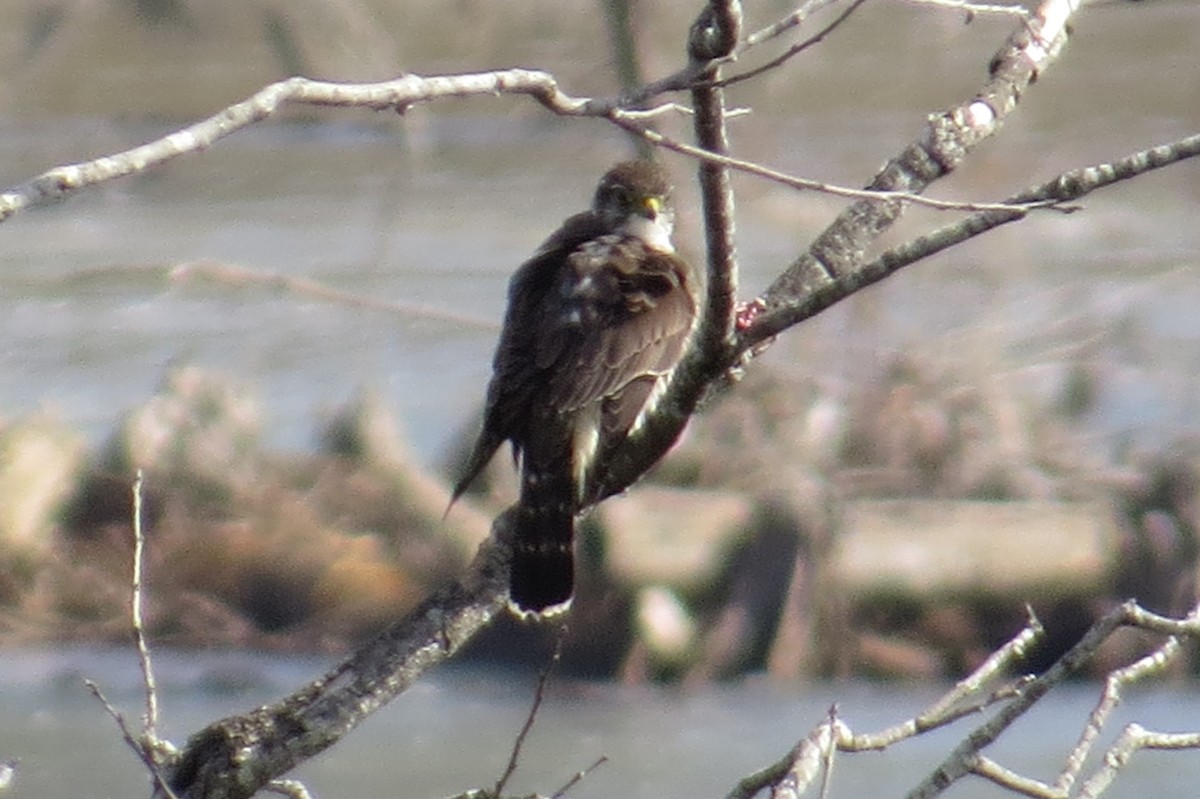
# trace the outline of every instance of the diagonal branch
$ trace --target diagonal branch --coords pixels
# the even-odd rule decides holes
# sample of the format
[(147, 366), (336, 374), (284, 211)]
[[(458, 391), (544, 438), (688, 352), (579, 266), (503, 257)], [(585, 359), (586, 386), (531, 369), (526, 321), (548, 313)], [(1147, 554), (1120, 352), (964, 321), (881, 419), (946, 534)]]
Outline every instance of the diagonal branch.
[(815, 34), (789, 48), (781, 54), (759, 66), (717, 82), (720, 86), (727, 86), (752, 79), (766, 72), (778, 67), (800, 53), (821, 42), (838, 27), (844, 23), (854, 12), (864, 4), (867, 0), (854, 0), (851, 4), (831, 22)]
[[(599, 484), (588, 493), (592, 504), (624, 490), (636, 481), (673, 445), (709, 387), (718, 383), (773, 334), (836, 303), (882, 276), (863, 270), (868, 246), (900, 217), (905, 201), (891, 197), (882, 199), (863, 199), (850, 206), (769, 288), (757, 304), (766, 310), (736, 337), (736, 346), (728, 347), (707, 320), (698, 337), (698, 344), (684, 361), (655, 411), (612, 457)], [(990, 79), (975, 96), (957, 107), (931, 117), (924, 135), (885, 165), (866, 188), (875, 191), (919, 193), (962, 163), (975, 145), (995, 132), (1039, 73), (1051, 63), (1066, 42), (1066, 24), (1080, 0), (1044, 0), (1032, 23), (1015, 31), (992, 60)], [(714, 3), (693, 26), (693, 40), (702, 33), (701, 45), (721, 38), (713, 20), (729, 12), (722, 3)], [(722, 233), (709, 230), (710, 265), (720, 246)], [(712, 56), (721, 49), (701, 49), (694, 43), (688, 46), (693, 59)], [(718, 195), (710, 186), (706, 191), (706, 222), (710, 196)], [(706, 162), (725, 157), (718, 151), (706, 157)], [(696, 356), (700, 351), (715, 357), (704, 360)], [(716, 291), (732, 290), (732, 285), (722, 285)], [(716, 274), (721, 281), (733, 271)]]
[(245, 799), (304, 760), (333, 745), (375, 711), (405, 691), (422, 673), (447, 659), (504, 609), (507, 601), (510, 518), (506, 513), (495, 521), (492, 538), (485, 540), (461, 580), (437, 591), (405, 619), (381, 634), (325, 675), (281, 701), (244, 714), (217, 721), (192, 736), (167, 774), (169, 785), (181, 799)]
[[(907, 191), (852, 188), (796, 176), (754, 162), (705, 149), (673, 139), (645, 125), (642, 120), (646, 114), (679, 106), (667, 105), (650, 112), (634, 112), (617, 109), (608, 114), (609, 120), (620, 127), (656, 145), (702, 162), (711, 162), (745, 174), (756, 176), (798, 190), (809, 190), (844, 198), (868, 200), (891, 200), (939, 210), (1018, 212), (1023, 216), (1026, 211), (1045, 209), (1068, 213), (1078, 209), (1059, 207), (1054, 200), (1031, 201), (1026, 203), (1015, 203), (1011, 201), (989, 202), (940, 200)], [(734, 115), (726, 112), (726, 118)]]
[(1077, 643), (1045, 672), (1027, 683), (1017, 697), (998, 711), (992, 718), (969, 734), (926, 779), (908, 794), (908, 799), (928, 799), (939, 794), (949, 785), (979, 768), (982, 750), (993, 742), (1014, 722), (1023, 715), (1053, 687), (1074, 674), (1094, 655), (1100, 646), (1119, 626), (1134, 626), (1172, 635), (1183, 634), (1195, 635), (1200, 629), (1200, 618), (1195, 613), (1183, 620), (1170, 619), (1146, 611), (1131, 600), (1112, 611), (1091, 627)]
[[(924, 134), (883, 167), (867, 187), (874, 190), (901, 190), (918, 193), (959, 166), (978, 143), (993, 134), (1016, 107), (1026, 88), (1055, 58), (1066, 41), (1066, 24), (1079, 5), (1079, 0), (1044, 0), (1031, 23), (1013, 33), (992, 60), (990, 79), (975, 96), (956, 107), (930, 117)], [(892, 200), (862, 200), (847, 208), (768, 289), (761, 299), (767, 311), (757, 321), (765, 329), (780, 329), (779, 314), (799, 322), (797, 310), (806, 306), (823, 309), (879, 278), (862, 270), (868, 246), (900, 217), (904, 203)]]
[[(702, 160), (699, 173), (708, 258), (707, 301), (695, 339), (673, 377), (663, 398), (639, 428), (615, 451), (586, 493), (592, 505), (627, 488), (656, 463), (678, 438), (708, 387), (723, 374), (735, 357), (733, 328), (737, 283), (737, 269), (734, 240), (733, 197), (726, 165), (710, 160)], [(728, 148), (723, 91), (711, 83), (719, 74), (715, 64), (732, 52), (740, 35), (742, 12), (739, 0), (715, 0), (700, 13), (689, 34), (688, 51), (691, 66), (712, 65), (700, 74), (701, 82), (692, 90), (696, 136), (702, 151), (724, 156)]]
[(258, 92), (212, 116), (165, 137), (116, 154), (89, 161), (57, 167), (37, 176), (27, 183), (0, 194), (0, 222), (25, 209), (58, 200), (88, 186), (137, 173), (185, 153), (201, 151), (234, 132), (278, 113), (286, 105), (307, 105), (368, 108), (379, 111), (392, 110), (401, 113), (416, 104), (452, 97), (489, 96), (502, 93), (530, 95), (555, 113), (600, 117), (615, 107), (613, 102), (573, 98), (560, 91), (553, 76), (543, 71), (514, 69), (484, 73), (429, 77), (406, 75), (391, 81), (371, 84), (350, 84), (318, 81), (295, 77), (269, 85)]
[[(855, 289), (880, 281), (904, 267), (1000, 226), (1023, 219), (1030, 204), (1049, 202), (1057, 204), (1072, 202), (1094, 191), (1141, 174), (1200, 155), (1200, 133), (1175, 142), (1140, 151), (1110, 163), (1095, 165), (1067, 172), (1047, 182), (1014, 195), (998, 207), (981, 211), (952, 224), (899, 245), (858, 268), (859, 279), (865, 281)], [(788, 328), (817, 314), (846, 296), (834, 284), (823, 291), (815, 291), (771, 313), (760, 316), (741, 336), (741, 346), (749, 350)]]

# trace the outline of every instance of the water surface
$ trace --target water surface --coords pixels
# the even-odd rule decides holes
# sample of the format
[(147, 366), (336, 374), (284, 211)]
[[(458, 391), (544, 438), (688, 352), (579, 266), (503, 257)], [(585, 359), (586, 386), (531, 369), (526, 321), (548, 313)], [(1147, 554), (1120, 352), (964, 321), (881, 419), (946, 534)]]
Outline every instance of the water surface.
[[(857, 732), (873, 732), (902, 721), (930, 705), (945, 687), (913, 684), (819, 683), (787, 687), (755, 681), (692, 691), (561, 681), (552, 683), (510, 789), (513, 796), (535, 791), (547, 795), (603, 755), (609, 759), (569, 794), (578, 799), (609, 797), (648, 799), (724, 796), (740, 778), (779, 758), (837, 704), (841, 718)], [(375, 796), (434, 797), (492, 785), (507, 761), (511, 743), (528, 711), (534, 679), (531, 674), (452, 666), (423, 681), (295, 774), (323, 799)], [(133, 652), (77, 649), (64, 652), (11, 652), (0, 655), (0, 758), (22, 758), (15, 796), (46, 798), (145, 796), (146, 779), (109, 718), (82, 686), (83, 677), (94, 679), (135, 725), (143, 709)], [(214, 719), (277, 699), (323, 671), (327, 664), (318, 658), (163, 652), (156, 659), (161, 685), (164, 734), (178, 743)], [(1037, 779), (1052, 780), (1099, 697), (1099, 685), (1077, 684), (1052, 692), (988, 752), (1003, 764)], [(832, 797), (899, 797), (933, 769), (979, 720), (969, 719), (882, 752), (839, 756), (833, 779)], [(1162, 731), (1193, 731), (1200, 716), (1200, 693), (1193, 684), (1132, 688), (1101, 740), (1104, 747), (1132, 720)], [(1200, 753), (1185, 751), (1173, 753), (1139, 752), (1106, 797), (1189, 797), (1200, 778)], [(947, 795), (982, 799), (1006, 795), (978, 780), (966, 780)]]
[[(629, 150), (621, 134), (603, 122), (553, 119), (523, 99), (447, 103), (414, 110), (400, 128), (326, 110), (313, 124), (268, 122), (162, 168), (14, 218), (0, 229), (0, 417), (50, 407), (98, 442), (124, 410), (145, 400), (172, 364), (194, 361), (252, 385), (264, 402), (268, 443), (289, 448), (310, 447), (319, 414), (369, 383), (384, 390), (422, 453), (432, 459), (455, 432), (470, 425), (483, 392), (508, 275), (566, 215), (586, 204), (597, 175)], [(821, 376), (827, 385), (853, 380), (901, 350), (944, 360), (950, 367), (1029, 385), (1035, 369), (1065, 352), (1103, 358), (1105, 394), (1094, 422), (1099, 435), (1154, 444), (1195, 426), (1193, 379), (1197, 364), (1197, 165), (1186, 164), (1088, 198), (1082, 214), (1041, 214), (908, 270), (788, 335), (770, 362)], [(1010, 23), (990, 17), (962, 26), (960, 15), (882, 4), (863, 12), (826, 44), (755, 86), (739, 86), (730, 102), (755, 109), (731, 128), (737, 154), (810, 177), (857, 186), (919, 130), (926, 112), (963, 100), (983, 80), (983, 66)], [(1123, 3), (1087, 9), (1064, 57), (1031, 90), (1005, 129), (937, 192), (942, 196), (992, 200), (1058, 173), (1192, 133), (1200, 124), (1199, 5), (1165, 0), (1152, 4)], [(27, 121), (16, 113), (0, 122), (0, 185), (17, 184), (49, 167), (117, 151), (174, 130), (176, 123), (70, 117)], [(739, 177), (739, 244), (745, 297), (761, 290), (843, 203)], [(308, 278), (372, 299), (426, 305), (479, 323), (372, 310), (265, 288), (173, 279), (175, 267), (199, 260), (222, 261), (262, 273)], [(701, 258), (691, 164), (668, 156), (680, 184), (681, 249)], [(914, 212), (907, 233), (948, 221), (946, 214)]]

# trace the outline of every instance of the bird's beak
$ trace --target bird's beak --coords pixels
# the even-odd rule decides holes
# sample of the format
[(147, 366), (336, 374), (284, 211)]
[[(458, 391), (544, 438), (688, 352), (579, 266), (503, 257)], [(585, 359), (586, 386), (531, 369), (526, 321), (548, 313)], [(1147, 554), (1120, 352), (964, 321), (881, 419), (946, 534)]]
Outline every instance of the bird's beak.
[(662, 198), (654, 196), (644, 198), (643, 205), (645, 211), (645, 215), (652, 220), (657, 218), (662, 209), (663, 203)]

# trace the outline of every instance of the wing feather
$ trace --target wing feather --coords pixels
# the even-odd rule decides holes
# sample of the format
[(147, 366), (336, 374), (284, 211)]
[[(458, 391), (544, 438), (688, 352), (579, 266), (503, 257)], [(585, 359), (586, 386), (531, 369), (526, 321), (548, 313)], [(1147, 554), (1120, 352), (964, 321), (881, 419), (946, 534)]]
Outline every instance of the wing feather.
[(559, 408), (574, 410), (615, 394), (638, 378), (662, 376), (677, 362), (691, 332), (696, 314), (696, 300), (686, 264), (674, 255), (651, 250), (638, 239), (608, 236), (573, 253), (568, 260), (567, 281), (560, 288), (557, 305), (545, 318), (557, 328), (544, 338), (543, 346), (555, 356), (538, 358), (554, 365), (549, 384), (552, 402)]

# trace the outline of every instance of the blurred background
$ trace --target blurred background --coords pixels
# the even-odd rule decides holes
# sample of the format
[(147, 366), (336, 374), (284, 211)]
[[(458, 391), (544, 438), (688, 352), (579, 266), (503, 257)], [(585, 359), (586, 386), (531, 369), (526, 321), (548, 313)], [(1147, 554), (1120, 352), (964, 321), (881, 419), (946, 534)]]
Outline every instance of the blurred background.
[[(475, 427), (510, 274), (568, 214), (584, 208), (603, 169), (632, 152), (624, 133), (598, 120), (558, 119), (522, 97), (439, 102), (397, 114), (302, 107), (236, 134), (208, 150), (9, 219), (0, 230), (0, 654), (56, 652), (44, 672), (62, 679), (128, 637), (129, 489), (134, 467), (146, 468), (150, 636), (161, 647), (334, 655), (389, 622), (458, 571), (514, 488), (506, 458), (444, 524), (445, 478)], [(1028, 601), (1051, 631), (1028, 667), (1042, 668), (1115, 602), (1133, 595), (1160, 612), (1183, 614), (1196, 602), (1200, 475), (1196, 404), (1200, 360), (1198, 166), (1186, 162), (1088, 197), (1077, 214), (1041, 213), (910, 268), (781, 337), (734, 390), (712, 401), (648, 482), (590, 515), (581, 545), (584, 573), (563, 668), (574, 676), (688, 684), (769, 674), (787, 695), (812, 677), (955, 679), (1021, 627)], [(51, 167), (114, 153), (173, 132), (289, 75), (354, 82), (520, 66), (550, 70), (571, 95), (612, 95), (633, 74), (655, 79), (679, 67), (694, 3), (251, 2), (0, 0), (0, 185), (15, 187)], [(868, 4), (824, 42), (772, 72), (730, 90), (734, 154), (805, 177), (857, 187), (921, 130), (926, 114), (969, 99), (1014, 20), (894, 3)], [(1058, 174), (1192, 134), (1200, 123), (1200, 6), (1184, 0), (1096, 4), (1080, 13), (1066, 53), (1031, 89), (1004, 129), (933, 193), (942, 198), (993, 201)], [(838, 213), (843, 202), (735, 174), (743, 299), (754, 297)], [(485, 684), (496, 668), (541, 664), (550, 645), (540, 630), (497, 624), (468, 654)], [(703, 260), (693, 163), (663, 154), (677, 184), (681, 251)], [(885, 246), (952, 221), (952, 214), (913, 208)], [(1094, 675), (1144, 651), (1149, 642), (1131, 634), (1115, 640)], [(277, 686), (282, 661), (267, 655), (232, 668)], [(757, 30), (790, 10), (777, 1), (747, 8), (747, 30)], [(751, 766), (789, 747), (786, 736), (754, 741)], [(206, 712), (208, 678), (229, 668), (178, 681)], [(729, 69), (735, 73), (765, 60), (791, 41), (761, 46)], [(616, 58), (621, 29), (633, 31), (633, 58)], [(665, 119), (664, 131), (688, 139), (687, 120)], [(653, 780), (622, 795), (663, 795)]]

